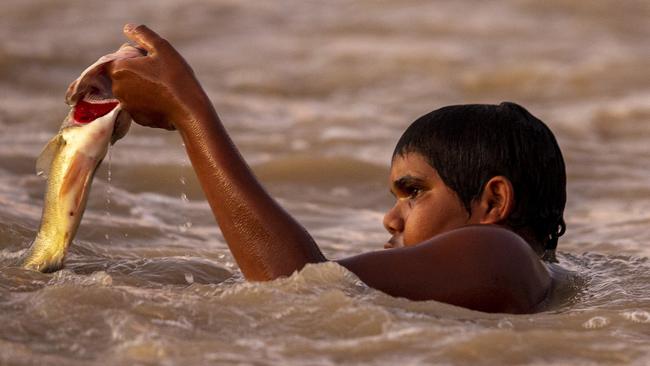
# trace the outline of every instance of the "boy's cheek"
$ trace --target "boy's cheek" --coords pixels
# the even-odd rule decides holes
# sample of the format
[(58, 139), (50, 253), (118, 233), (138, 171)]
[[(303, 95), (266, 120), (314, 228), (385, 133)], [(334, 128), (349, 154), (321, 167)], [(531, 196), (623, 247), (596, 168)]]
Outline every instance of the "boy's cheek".
[(404, 246), (412, 246), (430, 238), (432, 235), (429, 234), (427, 224), (418, 220), (412, 220), (405, 223), (405, 229), (403, 233), (403, 240)]

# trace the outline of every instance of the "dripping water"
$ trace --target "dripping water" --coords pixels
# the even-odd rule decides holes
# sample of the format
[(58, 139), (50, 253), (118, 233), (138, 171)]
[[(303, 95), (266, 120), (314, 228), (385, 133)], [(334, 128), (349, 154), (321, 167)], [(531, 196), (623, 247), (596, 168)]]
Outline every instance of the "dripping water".
[(107, 182), (105, 192), (105, 218), (109, 228), (104, 236), (108, 244), (112, 244), (112, 242), (110, 234), (110, 230), (112, 218), (110, 213), (112, 190), (111, 182), (112, 180), (112, 156), (110, 143), (108, 147), (107, 158)]
[(182, 209), (182, 215), (181, 213), (182, 223), (178, 227), (180, 233), (186, 233), (193, 225), (191, 221), (188, 216), (187, 211), (189, 208), (189, 200), (186, 193), (187, 187), (187, 181), (184, 172), (188, 165), (187, 158), (185, 154), (185, 144), (181, 142), (181, 146), (183, 150), (183, 154), (180, 161), (181, 171), (179, 178), (179, 181), (181, 185), (181, 192), (180, 197)]

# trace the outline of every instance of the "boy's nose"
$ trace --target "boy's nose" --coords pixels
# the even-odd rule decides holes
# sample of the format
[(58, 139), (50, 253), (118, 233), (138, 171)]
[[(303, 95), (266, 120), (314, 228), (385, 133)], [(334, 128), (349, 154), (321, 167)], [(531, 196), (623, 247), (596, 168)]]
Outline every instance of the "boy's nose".
[(394, 235), (403, 231), (404, 229), (404, 221), (398, 209), (397, 205), (396, 205), (388, 211), (385, 215), (383, 220), (383, 224), (386, 229), (390, 234)]

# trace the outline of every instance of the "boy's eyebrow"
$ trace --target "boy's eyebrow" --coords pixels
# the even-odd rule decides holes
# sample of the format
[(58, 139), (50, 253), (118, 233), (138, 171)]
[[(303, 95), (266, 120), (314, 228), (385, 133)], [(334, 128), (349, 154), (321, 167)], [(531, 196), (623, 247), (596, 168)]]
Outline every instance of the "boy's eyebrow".
[(405, 175), (393, 181), (390, 191), (393, 196), (396, 196), (395, 190), (403, 191), (410, 187), (416, 186), (420, 186), (425, 185), (425, 180), (411, 175)]

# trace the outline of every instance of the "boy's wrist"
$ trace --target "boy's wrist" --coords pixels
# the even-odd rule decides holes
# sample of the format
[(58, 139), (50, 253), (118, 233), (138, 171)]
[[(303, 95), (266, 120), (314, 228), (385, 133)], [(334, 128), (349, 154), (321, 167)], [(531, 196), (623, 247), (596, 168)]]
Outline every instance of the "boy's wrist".
[(172, 123), (176, 129), (182, 132), (184, 131), (196, 129), (199, 125), (207, 121), (216, 119), (218, 118), (215, 110), (211, 102), (207, 96), (203, 94), (192, 99), (191, 102), (184, 104), (182, 108), (174, 113), (171, 119)]

